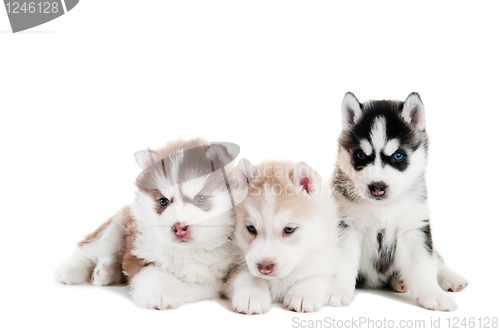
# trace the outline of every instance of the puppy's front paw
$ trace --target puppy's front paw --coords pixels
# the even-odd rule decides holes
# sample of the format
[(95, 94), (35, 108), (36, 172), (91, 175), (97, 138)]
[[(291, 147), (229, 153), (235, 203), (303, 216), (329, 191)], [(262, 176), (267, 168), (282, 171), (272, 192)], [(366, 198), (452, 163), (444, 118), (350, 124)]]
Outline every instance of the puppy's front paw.
[(429, 295), (422, 295), (417, 298), (417, 303), (422, 307), (426, 309), (434, 311), (434, 310), (443, 311), (453, 311), (457, 309), (457, 304), (453, 296), (439, 289), (439, 292), (435, 292)]
[(286, 295), (283, 301), (285, 308), (295, 312), (305, 313), (318, 311), (323, 305), (325, 300), (324, 295), (318, 294), (304, 294), (306, 293), (290, 290)]
[(335, 290), (329, 295), (328, 304), (329, 305), (335, 307), (337, 307), (346, 306), (350, 304), (354, 296), (354, 290)]
[(462, 290), (468, 286), (468, 280), (463, 277), (457, 273), (451, 270), (441, 271), (438, 275), (438, 281), (439, 285), (443, 290), (451, 292), (458, 292)]
[(166, 287), (162, 287), (158, 289), (154, 288), (147, 284), (141, 285), (136, 284), (130, 293), (132, 298), (136, 304), (144, 308), (151, 309), (161, 310), (172, 309), (180, 306), (183, 302), (184, 294), (174, 289)]
[(106, 264), (99, 262), (94, 269), (91, 279), (92, 284), (96, 286), (103, 286), (120, 283), (122, 278), (122, 273), (120, 264), (114, 262)]
[(261, 289), (253, 288), (255, 289), (246, 289), (237, 291), (234, 295), (232, 301), (233, 311), (237, 312), (237, 313), (253, 315), (258, 314), (263, 314), (267, 312), (271, 304), (271, 297), (269, 291)]
[(390, 285), (392, 289), (398, 292), (405, 293), (407, 290), (406, 284), (405, 284), (404, 280), (400, 274), (395, 274), (391, 279)]
[(70, 285), (74, 285), (86, 283), (90, 278), (90, 270), (85, 266), (76, 266), (65, 264), (59, 267), (54, 273), (54, 277), (57, 282)]

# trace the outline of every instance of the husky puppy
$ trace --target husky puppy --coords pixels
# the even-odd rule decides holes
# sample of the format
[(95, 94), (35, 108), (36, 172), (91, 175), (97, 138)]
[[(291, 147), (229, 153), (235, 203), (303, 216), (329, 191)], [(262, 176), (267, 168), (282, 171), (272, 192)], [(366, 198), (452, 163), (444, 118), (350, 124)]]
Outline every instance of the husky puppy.
[(340, 209), (342, 241), (350, 245), (353, 258), (351, 271), (353, 279), (357, 277), (357, 287), (377, 288), (388, 285), (400, 292), (409, 292), (422, 307), (432, 310), (453, 311), (457, 306), (454, 298), (444, 291), (459, 291), (467, 286), (467, 281), (447, 267), (434, 248), (431, 233), (425, 176), (428, 144), (428, 138), (425, 130), (426, 120), (424, 106), (418, 93), (409, 94), (405, 102), (384, 100), (366, 102), (361, 104), (352, 93), (346, 93), (342, 105), (342, 131), (339, 141), (339, 154), (332, 184), (333, 195)]
[(336, 306), (347, 305), (353, 294), (348, 287), (345, 292), (333, 282), (336, 273), (338, 225), (334, 206), (328, 196), (321, 193), (321, 180), (318, 174), (305, 163), (294, 164), (287, 162), (266, 162), (254, 167), (249, 161), (242, 158), (235, 171), (238, 190), (248, 191), (245, 199), (235, 207), (237, 221), (235, 231), (235, 245), (240, 251), (240, 265), (231, 276), (225, 287), (225, 294), (230, 300), (234, 311), (243, 314), (262, 314), (268, 310), (272, 302), (280, 302), (288, 309), (298, 312), (311, 312), (319, 310), (325, 304)]
[(95, 285), (108, 285), (127, 281), (132, 299), (141, 307), (160, 310), (177, 307), (183, 303), (218, 297), (222, 286), (222, 282), (234, 260), (230, 238), (234, 229), (235, 218), (227, 180), (235, 175), (220, 170), (233, 159), (223, 144), (210, 144), (201, 138), (188, 141), (175, 141), (155, 151), (149, 150), (141, 151), (135, 154), (136, 162), (143, 171), (138, 178), (135, 199), (130, 205), (123, 208), (95, 231), (80, 242), (75, 252), (55, 273), (55, 280), (65, 284), (79, 284), (89, 281)]

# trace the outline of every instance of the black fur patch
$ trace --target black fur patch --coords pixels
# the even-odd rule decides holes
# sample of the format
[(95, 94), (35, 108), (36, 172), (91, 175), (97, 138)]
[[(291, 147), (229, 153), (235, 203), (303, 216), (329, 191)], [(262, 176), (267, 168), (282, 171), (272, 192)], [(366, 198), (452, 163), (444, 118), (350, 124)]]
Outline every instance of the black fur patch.
[(403, 103), (385, 100), (375, 101), (370, 103), (363, 108), (362, 115), (358, 122), (348, 131), (346, 137), (343, 137), (341, 144), (348, 150), (352, 152), (354, 148), (358, 147), (361, 140), (365, 139), (371, 142), (371, 133), (373, 124), (376, 118), (380, 117), (385, 118), (387, 124), (386, 129), (387, 139), (398, 138), (403, 144), (408, 143), (414, 138), (413, 133), (413, 129), (404, 120), (400, 115), (403, 107)]
[(342, 220), (340, 220), (338, 226), (341, 230), (343, 230), (347, 228), (349, 226)]
[(378, 250), (379, 258), (374, 262), (374, 266), (378, 273), (385, 274), (393, 264), (397, 243), (396, 241), (389, 245), (388, 246), (384, 245), (385, 229), (382, 229), (377, 235)]
[(397, 161), (391, 156), (387, 156), (382, 153), (381, 156), (382, 163), (383, 165), (388, 164), (392, 166), (394, 168), (400, 171), (404, 171), (408, 166), (408, 158), (407, 153), (403, 150), (399, 149), (395, 152), (403, 155), (403, 159), (401, 161)]
[(360, 170), (364, 168), (365, 166), (369, 164), (373, 164), (375, 159), (375, 154), (372, 153), (372, 154), (368, 156), (366, 154), (365, 159), (360, 159), (358, 156), (359, 153), (363, 153), (362, 149), (358, 149), (354, 151), (352, 158), (352, 162), (353, 166), (356, 170)]
[[(371, 144), (371, 133), (373, 125), (377, 118), (384, 118), (386, 122), (386, 134), (387, 140), (396, 139), (400, 142), (400, 149), (398, 152), (402, 153), (406, 156), (417, 149), (423, 144), (427, 152), (427, 136), (425, 132), (420, 132), (401, 117), (401, 113), (405, 103), (398, 101), (380, 100), (368, 103), (362, 107), (362, 115), (359, 121), (348, 130), (343, 132), (339, 140), (340, 145), (346, 149), (352, 156), (352, 165), (357, 170), (361, 170), (367, 165), (373, 162), (375, 158), (374, 153), (361, 161), (357, 156), (360, 150), (360, 142), (367, 139)], [(403, 172), (408, 166), (407, 157), (400, 162), (395, 161), (389, 156), (382, 155), (382, 161)]]
[(356, 279), (356, 288), (364, 288), (367, 282), (366, 277), (363, 273), (359, 272)]
[(339, 232), (339, 237), (342, 237), (344, 233), (345, 229), (349, 227), (344, 221), (345, 220), (340, 220), (338, 224)]
[(422, 230), (422, 231), (425, 237), (425, 246), (429, 254), (432, 255), (433, 253), (433, 243), (432, 239), (431, 230), (429, 223), (428, 224), (429, 220), (426, 220), (424, 221), (428, 223), (420, 229)]
[(378, 249), (379, 253), (382, 249), (383, 245), (383, 239), (385, 235), (385, 229), (382, 229), (377, 235)]

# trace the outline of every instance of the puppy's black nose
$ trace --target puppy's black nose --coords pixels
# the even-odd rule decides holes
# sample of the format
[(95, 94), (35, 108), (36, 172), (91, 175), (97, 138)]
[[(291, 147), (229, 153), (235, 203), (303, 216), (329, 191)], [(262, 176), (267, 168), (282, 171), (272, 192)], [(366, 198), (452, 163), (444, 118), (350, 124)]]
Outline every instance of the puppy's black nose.
[(372, 195), (376, 197), (380, 197), (384, 195), (386, 191), (387, 185), (383, 182), (374, 182), (369, 185), (369, 189)]

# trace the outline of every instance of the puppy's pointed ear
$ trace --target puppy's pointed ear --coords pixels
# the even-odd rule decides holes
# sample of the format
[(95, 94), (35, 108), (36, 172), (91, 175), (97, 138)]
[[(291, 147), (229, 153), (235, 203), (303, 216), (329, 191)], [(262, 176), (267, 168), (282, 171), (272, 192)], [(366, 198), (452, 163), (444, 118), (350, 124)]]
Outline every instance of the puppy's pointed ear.
[(156, 152), (149, 149), (145, 149), (147, 150), (142, 150), (135, 153), (134, 156), (137, 164), (142, 171), (154, 163), (156, 155)]
[(308, 194), (311, 195), (320, 193), (321, 185), (321, 178), (316, 171), (311, 168), (305, 163), (301, 162), (296, 165), (294, 169), (293, 174), (292, 181), (304, 191)]
[(362, 112), (362, 106), (354, 94), (350, 92), (347, 92), (344, 97), (341, 107), (341, 119), (342, 129), (344, 130), (349, 128), (357, 122), (361, 116)]
[(238, 188), (243, 189), (248, 188), (248, 187), (253, 180), (255, 175), (255, 171), (252, 164), (247, 160), (243, 158), (239, 162), (237, 166), (235, 171), (235, 175), (237, 183)]
[(215, 144), (210, 144), (210, 145), (207, 150), (207, 157), (213, 161), (213, 165), (215, 171), (229, 164), (233, 159), (232, 155), (229, 153), (228, 149), (225, 145), (217, 143), (213, 143)]
[(402, 112), (402, 116), (404, 119), (406, 121), (417, 128), (417, 129), (422, 131), (425, 130), (426, 123), (425, 108), (423, 103), (418, 93), (414, 92), (407, 97), (404, 103)]

